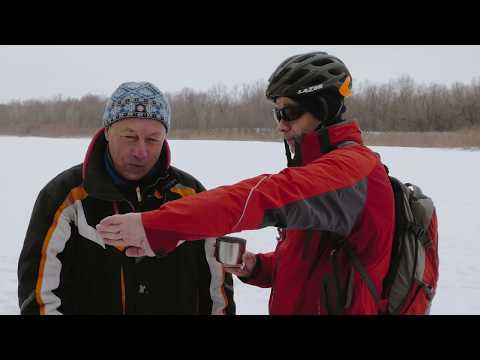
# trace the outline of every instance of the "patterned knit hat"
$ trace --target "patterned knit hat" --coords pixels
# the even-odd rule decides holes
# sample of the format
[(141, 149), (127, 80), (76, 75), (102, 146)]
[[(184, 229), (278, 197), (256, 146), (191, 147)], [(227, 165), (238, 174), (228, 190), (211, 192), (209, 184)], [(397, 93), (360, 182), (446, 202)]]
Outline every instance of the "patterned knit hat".
[(165, 126), (167, 133), (170, 127), (171, 117), (171, 110), (167, 97), (155, 86), (148, 82), (125, 82), (118, 87), (107, 102), (103, 117), (103, 123), (104, 127), (108, 127), (119, 120), (132, 117), (158, 120)]

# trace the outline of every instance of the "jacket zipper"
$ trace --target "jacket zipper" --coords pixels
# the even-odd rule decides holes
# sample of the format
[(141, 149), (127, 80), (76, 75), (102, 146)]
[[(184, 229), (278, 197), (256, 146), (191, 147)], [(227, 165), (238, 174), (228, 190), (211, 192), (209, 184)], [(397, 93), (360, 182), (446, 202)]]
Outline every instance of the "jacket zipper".
[[(127, 314), (126, 313), (126, 288), (124, 272), (123, 266), (121, 266), (120, 270), (121, 290), (122, 312), (123, 315)], [(138, 187), (137, 185), (136, 190), (137, 199), (139, 203), (140, 204), (142, 200), (142, 196), (141, 191), (139, 185)], [(133, 212), (137, 211), (136, 210), (133, 204), (128, 199), (124, 199), (124, 200), (130, 207)], [(119, 213), (118, 209), (118, 205), (116, 201), (115, 201), (113, 206), (115, 214)]]
[(140, 188), (139, 186), (136, 187), (136, 191), (137, 199), (139, 204), (141, 203), (142, 199)]
[[(126, 315), (126, 288), (124, 272), (123, 265), (121, 265), (120, 270), (120, 281), (121, 295), (122, 311), (122, 315)], [(119, 213), (118, 205), (116, 201), (113, 202), (114, 213), (117, 214)], [(125, 200), (129, 205), (132, 209), (134, 212), (135, 210), (133, 204), (129, 201), (125, 199)], [(117, 247), (116, 247), (119, 251), (123, 251), (125, 249)], [(138, 193), (138, 186), (137, 188), (137, 195)]]
[(125, 315), (126, 313), (126, 297), (125, 280), (124, 275), (123, 266), (121, 266), (121, 291), (122, 309), (122, 314)]

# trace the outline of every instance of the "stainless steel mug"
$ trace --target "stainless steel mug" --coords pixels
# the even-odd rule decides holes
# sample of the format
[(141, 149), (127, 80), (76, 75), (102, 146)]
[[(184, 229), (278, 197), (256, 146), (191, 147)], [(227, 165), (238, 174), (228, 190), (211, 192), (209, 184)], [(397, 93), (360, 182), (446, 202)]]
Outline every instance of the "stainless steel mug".
[(215, 256), (218, 262), (219, 262), (226, 266), (240, 266), (242, 263), (242, 257), (245, 251), (246, 247), (246, 240), (238, 237), (225, 236), (217, 238), (215, 248)]

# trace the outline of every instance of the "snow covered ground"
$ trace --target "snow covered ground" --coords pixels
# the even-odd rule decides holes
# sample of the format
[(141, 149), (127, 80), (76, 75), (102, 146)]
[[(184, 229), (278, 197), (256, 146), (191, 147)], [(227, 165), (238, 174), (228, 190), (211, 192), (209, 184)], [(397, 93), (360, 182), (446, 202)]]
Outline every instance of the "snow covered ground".
[[(480, 197), (477, 187), (480, 182), (480, 150), (402, 148), (398, 147), (373, 147), (381, 155), (393, 175), (405, 181), (414, 182), (433, 198), (437, 207), (439, 222), (440, 274), (439, 286), (431, 314), (480, 314), (480, 242), (477, 237), (480, 232), (479, 210), (473, 207), (479, 203)], [(3, 234), (2, 245), (0, 252), (0, 314), (18, 314), (17, 295), (17, 262), (34, 202), (39, 191), (48, 181), (60, 172), (82, 161), (90, 139), (57, 139), (26, 137), (0, 137), (0, 149), (2, 168), (0, 179), (0, 228)], [(193, 174), (208, 188), (233, 183), (247, 177), (279, 171), (285, 164), (283, 143), (228, 141), (200, 141), (174, 140), (169, 143), (172, 150), (172, 164)], [(246, 285), (235, 279), (235, 297), (238, 314), (267, 314), (269, 289), (261, 289)], [(250, 252), (271, 251), (275, 245), (275, 232), (272, 227), (256, 231), (247, 231), (237, 234), (247, 239)]]

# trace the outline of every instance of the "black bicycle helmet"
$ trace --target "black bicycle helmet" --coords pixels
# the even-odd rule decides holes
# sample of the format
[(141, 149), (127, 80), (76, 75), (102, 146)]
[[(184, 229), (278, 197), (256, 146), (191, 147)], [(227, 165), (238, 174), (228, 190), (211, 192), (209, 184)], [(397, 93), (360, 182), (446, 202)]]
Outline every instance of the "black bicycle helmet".
[(290, 57), (281, 63), (269, 78), (266, 93), (267, 98), (273, 100), (277, 97), (281, 96), (298, 98), (304, 96), (310, 96), (324, 89), (332, 88), (336, 88), (341, 96), (346, 97), (351, 95), (352, 82), (350, 72), (341, 60), (325, 52), (311, 52)]

